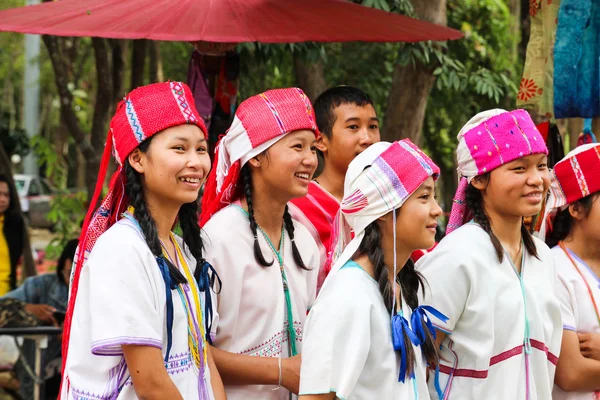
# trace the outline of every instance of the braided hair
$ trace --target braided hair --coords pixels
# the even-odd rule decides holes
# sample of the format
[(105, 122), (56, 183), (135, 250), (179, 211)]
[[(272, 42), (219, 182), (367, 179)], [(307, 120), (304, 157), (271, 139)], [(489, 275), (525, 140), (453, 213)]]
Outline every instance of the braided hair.
[[(469, 183), (466, 190), (466, 200), (467, 208), (472, 212), (474, 221), (482, 227), (489, 235), (499, 262), (503, 262), (504, 256), (504, 249), (497, 236), (493, 233), (490, 221), (483, 204), (483, 199), (481, 191)], [(525, 248), (529, 254), (534, 256), (539, 259), (536, 246), (533, 237), (523, 222), (522, 221), (521, 232)], [(489, 181), (490, 177), (490, 171), (480, 176)]]
[[(252, 180), (250, 168), (247, 164), (242, 167), (240, 174), (240, 178), (242, 182), (243, 190), (243, 195), (245, 198), (247, 203), (250, 226), (254, 239), (254, 255), (257, 262), (264, 267), (268, 267), (273, 265), (274, 260), (267, 262), (262, 252), (258, 239), (258, 224), (255, 219), (254, 214), (252, 195)], [(284, 225), (292, 244), (292, 252), (295, 263), (302, 269), (308, 270), (303, 261), (295, 242), (294, 230), (295, 231), (292, 217), (286, 204), (283, 218), (284, 222)]]
[[(134, 208), (134, 217), (138, 222), (148, 246), (155, 257), (162, 257), (163, 253), (159, 239), (155, 221), (148, 210), (145, 199), (141, 175), (132, 167), (127, 159), (124, 164), (125, 184), (124, 190), (126, 196), (130, 199), (130, 203)], [(200, 233), (200, 228), (197, 223), (198, 219), (198, 200), (193, 202), (184, 204), (180, 207), (178, 214), (178, 220), (182, 233), (182, 237), (184, 245), (196, 260), (195, 276), (202, 272), (202, 267), (205, 260), (203, 256), (203, 244)], [(175, 284), (180, 284), (187, 283), (186, 279), (179, 269), (178, 269), (165, 257), (171, 277)], [(141, 152), (146, 153), (154, 136), (152, 136), (141, 143), (138, 148)], [(215, 277), (213, 276), (210, 283), (214, 283)]]
[[(552, 225), (552, 229), (546, 238), (546, 244), (551, 248), (557, 245), (561, 241), (565, 240), (571, 233), (574, 220), (570, 213), (569, 208), (564, 209), (566, 210), (559, 211), (555, 217)], [(584, 218), (587, 218), (592, 208), (593, 203), (600, 195), (600, 191), (580, 199), (571, 204), (577, 205), (583, 209)]]
[[(382, 237), (381, 226), (375, 221), (365, 228), (365, 235), (358, 248), (358, 254), (366, 254), (374, 269), (374, 276), (384, 301), (385, 306), (391, 316), (395, 311), (393, 307), (393, 285), (389, 279), (389, 268), (384, 261), (384, 252), (381, 245)], [(411, 309), (415, 310), (418, 306), (418, 295), (419, 287), (424, 295), (424, 278), (415, 268), (413, 261), (409, 259), (395, 277), (396, 282), (400, 285), (403, 298)], [(423, 354), (427, 363), (430, 367), (435, 367), (439, 359), (439, 350), (430, 330), (424, 325), (423, 330), (426, 336), (425, 342), (421, 346)], [(407, 366), (406, 377), (411, 376), (416, 362), (416, 355), (410, 338), (405, 334), (403, 339), (407, 353)], [(399, 213), (399, 209), (393, 212)]]

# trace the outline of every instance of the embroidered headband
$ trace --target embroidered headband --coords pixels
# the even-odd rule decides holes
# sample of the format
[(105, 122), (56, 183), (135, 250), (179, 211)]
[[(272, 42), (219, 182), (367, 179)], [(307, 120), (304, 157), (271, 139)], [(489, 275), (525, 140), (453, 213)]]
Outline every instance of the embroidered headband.
[(208, 177), (202, 202), (201, 226), (205, 224), (213, 214), (233, 201), (241, 169), (247, 161), (266, 150), (290, 132), (301, 130), (312, 130), (318, 138), (319, 134), (313, 108), (308, 98), (300, 88), (287, 88), (271, 90), (251, 97), (241, 103), (238, 108), (231, 126), (218, 145), (215, 154), (214, 166)]
[(470, 217), (470, 210), (467, 209), (465, 201), (466, 190), (473, 177), (484, 174), (514, 160), (533, 154), (548, 154), (547, 146), (528, 113), (524, 110), (507, 111), (498, 109), (481, 112), (468, 121), (458, 134), (458, 143), (457, 152), (459, 183), (454, 199), (451, 213), (447, 228), (447, 235), (464, 224)]
[(536, 236), (544, 240), (549, 230), (552, 230), (552, 223), (558, 210), (565, 209), (569, 204), (600, 191), (600, 144), (596, 143), (592, 143), (580, 146), (568, 153), (562, 160), (555, 164), (552, 174), (552, 180), (544, 212), (540, 217), (541, 224), (537, 231)]
[[(117, 106), (116, 112), (111, 121), (106, 143), (102, 157), (95, 189), (84, 221), (74, 262), (75, 264), (63, 334), (63, 375), (67, 358), (72, 314), (77, 296), (80, 273), (97, 239), (116, 222), (128, 205), (129, 201), (124, 194), (123, 164), (128, 156), (141, 142), (170, 127), (186, 124), (193, 124), (199, 127), (206, 138), (207, 132), (205, 125), (195, 109), (193, 96), (188, 86), (180, 82), (166, 82), (153, 84), (137, 88), (130, 92)], [(101, 193), (112, 149), (119, 166), (110, 181), (108, 193), (97, 210), (93, 212)]]
[[(415, 190), (429, 177), (436, 179), (439, 175), (440, 169), (432, 160), (408, 139), (391, 143), (381, 142), (372, 145), (356, 157), (350, 164), (346, 174), (343, 199), (333, 227), (332, 238), (333, 245), (331, 254), (333, 263), (332, 271), (337, 271), (355, 254), (364, 236), (365, 228), (378, 218), (400, 207)], [(350, 239), (353, 232), (355, 239)]]

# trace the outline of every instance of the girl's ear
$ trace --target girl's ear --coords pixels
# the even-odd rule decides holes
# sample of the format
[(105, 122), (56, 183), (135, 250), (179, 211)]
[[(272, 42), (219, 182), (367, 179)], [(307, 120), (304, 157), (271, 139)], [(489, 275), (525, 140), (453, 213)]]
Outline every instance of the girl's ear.
[(571, 217), (578, 221), (582, 221), (585, 217), (584, 212), (582, 205), (578, 202), (574, 202), (568, 206), (569, 213)]
[(482, 191), (486, 189), (489, 182), (489, 178), (487, 176), (479, 175), (474, 177), (471, 181), (471, 185), (477, 189), (481, 191)]
[(247, 161), (249, 163), (251, 167), (256, 168), (260, 168), (261, 164), (261, 159), (260, 161), (259, 156), (256, 156)]
[(145, 154), (142, 152), (137, 148), (133, 150), (133, 151), (128, 157), (129, 164), (130, 164), (132, 168), (138, 172), (138, 173), (143, 174), (145, 169)]
[(323, 153), (327, 152), (328, 146), (328, 139), (325, 135), (321, 135), (317, 141), (316, 146), (317, 149)]

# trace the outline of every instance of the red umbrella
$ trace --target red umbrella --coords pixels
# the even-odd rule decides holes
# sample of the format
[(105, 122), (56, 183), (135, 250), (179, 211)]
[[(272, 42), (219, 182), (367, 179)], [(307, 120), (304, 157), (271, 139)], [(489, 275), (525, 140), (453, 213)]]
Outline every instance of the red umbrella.
[(441, 41), (460, 38), (463, 34), (456, 30), (396, 14), (362, 6), (343, 0), (62, 0), (0, 11), (0, 31), (6, 31), (63, 36), (90, 36), (126, 39), (146, 39), (176, 41), (199, 41), (229, 43), (253, 42), (274, 43), (286, 43), (310, 41), (327, 42), (359, 41), (378, 42), (411, 42), (427, 40)]

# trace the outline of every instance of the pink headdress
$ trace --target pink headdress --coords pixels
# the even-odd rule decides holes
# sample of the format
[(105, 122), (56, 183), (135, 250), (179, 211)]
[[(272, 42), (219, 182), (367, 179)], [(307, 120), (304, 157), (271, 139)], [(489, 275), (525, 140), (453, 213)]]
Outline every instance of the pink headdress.
[[(106, 144), (104, 149), (94, 194), (84, 221), (75, 260), (75, 264), (63, 334), (63, 376), (67, 358), (72, 314), (77, 296), (79, 279), (82, 268), (100, 235), (113, 225), (128, 205), (129, 200), (124, 195), (124, 177), (122, 173), (122, 166), (129, 155), (141, 142), (170, 127), (186, 124), (198, 125), (206, 138), (207, 132), (206, 127), (195, 109), (193, 96), (188, 86), (180, 82), (167, 82), (148, 85), (131, 91), (117, 106), (117, 110), (111, 121)], [(101, 193), (112, 149), (119, 166), (110, 181), (108, 193), (97, 210), (94, 210)]]
[[(439, 175), (440, 169), (432, 160), (408, 139), (391, 143), (385, 142), (375, 143), (355, 158), (350, 164), (345, 178), (344, 195), (334, 226), (332, 237), (333, 248), (332, 255), (334, 264), (332, 270), (337, 271), (355, 254), (364, 236), (365, 228), (378, 218), (400, 207), (421, 184), (429, 177), (436, 179)], [(350, 237), (354, 232), (354, 240)]]
[(545, 207), (544, 214), (540, 216), (541, 220), (541, 224), (536, 235), (545, 241), (547, 233), (552, 230), (552, 222), (558, 210), (564, 209), (570, 204), (594, 193), (600, 191), (600, 144), (596, 143), (592, 143), (579, 146), (573, 150), (554, 166), (552, 173), (552, 181)]
[(227, 133), (218, 144), (213, 168), (208, 177), (202, 202), (202, 213), (200, 221), (201, 227), (219, 210), (232, 202), (238, 194), (236, 189), (241, 169), (247, 161), (263, 152), (289, 133), (298, 130), (312, 130), (318, 138), (319, 134), (316, 124), (314, 112), (310, 101), (300, 88), (288, 88), (271, 90), (251, 97), (241, 103), (237, 110), (232, 124)]
[(447, 228), (447, 235), (471, 219), (471, 214), (466, 205), (465, 200), (466, 190), (472, 178), (491, 171), (507, 163), (532, 154), (549, 154), (543, 138), (528, 114), (525, 110), (517, 110), (509, 112), (499, 109), (494, 109), (477, 114), (462, 128), (458, 135), (457, 157), (458, 161), (459, 184), (454, 199), (451, 213)]

